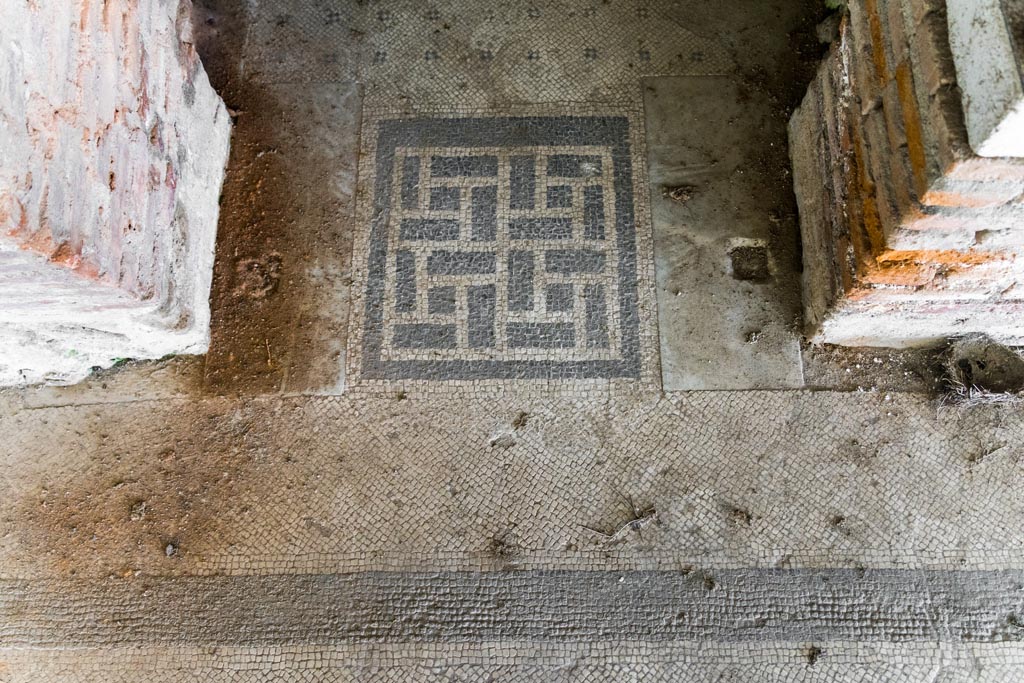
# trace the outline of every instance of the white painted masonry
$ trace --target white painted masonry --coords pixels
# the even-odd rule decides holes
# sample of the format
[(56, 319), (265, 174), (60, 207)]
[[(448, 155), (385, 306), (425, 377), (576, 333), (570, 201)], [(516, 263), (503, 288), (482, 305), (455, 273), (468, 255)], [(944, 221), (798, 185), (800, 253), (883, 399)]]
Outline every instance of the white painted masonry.
[(15, 2), (0, 4), (0, 316), (0, 385), (78, 381), (96, 366), (107, 367), (120, 358), (155, 358), (171, 353), (202, 353), (208, 347), (210, 290), (220, 191), (229, 147), (230, 123), (226, 108), (210, 84), (191, 42), (191, 0), (110, 0), (102, 4), (85, 0), (47, 0), (33, 3)]
[(978, 155), (988, 157), (1009, 157), (1024, 156), (1024, 83), (1022, 79), (1020, 46), (1015, 46), (1008, 29), (1002, 2), (998, 0), (948, 0), (947, 5), (950, 41), (962, 96), (968, 134), (971, 146)]

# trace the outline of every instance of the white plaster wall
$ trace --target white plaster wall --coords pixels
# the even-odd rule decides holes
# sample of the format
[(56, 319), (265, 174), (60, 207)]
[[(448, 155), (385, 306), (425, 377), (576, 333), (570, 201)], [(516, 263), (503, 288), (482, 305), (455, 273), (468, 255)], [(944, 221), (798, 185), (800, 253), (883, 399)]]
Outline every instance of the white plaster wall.
[(66, 383), (80, 380), (95, 367), (107, 367), (121, 358), (150, 358), (191, 350), (200, 351), (206, 342), (194, 331), (171, 332), (163, 325), (155, 302), (142, 301), (110, 284), (84, 280), (71, 269), (54, 266), (45, 256), (22, 248), (8, 240), (0, 240), (0, 385), (15, 385), (45, 382)]
[[(219, 197), (229, 145), (230, 123), (225, 107), (212, 88), (191, 43), (191, 0), (21, 0), (0, 3), (0, 249), (0, 353), (0, 384), (78, 380), (94, 365), (105, 366), (122, 357), (157, 357), (171, 353), (201, 353), (207, 349), (209, 334), (209, 297)], [(61, 281), (61, 296), (31, 303), (49, 276)], [(15, 259), (13, 249), (32, 253), (35, 258)], [(62, 274), (44, 275), (43, 268), (61, 268)], [(13, 342), (22, 351), (3, 353)]]
[(1013, 46), (1000, 0), (947, 0), (949, 34), (971, 147), (979, 156), (996, 157), (1024, 157), (1024, 87), (1020, 59)]

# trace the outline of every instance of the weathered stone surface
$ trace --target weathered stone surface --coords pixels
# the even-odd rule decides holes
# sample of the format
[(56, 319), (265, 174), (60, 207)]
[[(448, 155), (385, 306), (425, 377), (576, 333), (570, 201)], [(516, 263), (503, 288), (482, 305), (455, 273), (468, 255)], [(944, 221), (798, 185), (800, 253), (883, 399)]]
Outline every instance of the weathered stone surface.
[[(239, 94), (229, 95), (242, 113), (225, 207), (227, 246), (219, 251), (223, 316), (214, 330), (231, 339), (204, 365), (196, 358), (125, 365), (72, 388), (43, 387), (0, 394), (0, 681), (572, 681), (1012, 681), (1020, 678), (1021, 533), (1024, 497), (1018, 481), (1022, 415), (1001, 405), (960, 412), (905, 393), (907, 372), (869, 358), (894, 384), (846, 378), (876, 392), (671, 392), (634, 380), (420, 382), (349, 391), (339, 398), (294, 394), (337, 387), (332, 343), (345, 344), (351, 235), (362, 226), (350, 213), (363, 107), (358, 90), (394, 98), (390, 120), (423, 106), (424, 92), (445, 106), (421, 109), (426, 120), (495, 113), (505, 95), (573, 98), (572, 103), (542, 101), (545, 115), (578, 115), (611, 79), (632, 97), (644, 90), (651, 178), (633, 184), (662, 207), (657, 248), (662, 347), (704, 370), (701, 387), (722, 388), (723, 377), (762, 380), (750, 367), (773, 363), (764, 338), (794, 318), (788, 301), (778, 306), (795, 238), (780, 125), (779, 88), (753, 86), (748, 78), (625, 78), (641, 37), (653, 71), (718, 62), (650, 32), (683, 23), (726, 40), (743, 73), (793, 82), (793, 72), (757, 54), (759, 44), (784, 53), (790, 25), (773, 18), (798, 3), (677, 3), (673, 0), (592, 4), (552, 1), (489, 7), (473, 0), (435, 2), (258, 2)], [(489, 310), (490, 283), (430, 282), (414, 287), (428, 315), (447, 316), (465, 304), (467, 342)], [(553, 282), (540, 254), (523, 297), (540, 311), (558, 313), (546, 285), (570, 285), (583, 339), (601, 331), (589, 314), (600, 284), (571, 272), (571, 282)], [(357, 33), (372, 41), (376, 73), (359, 84), (323, 81), (348, 74), (346, 38)], [(461, 178), (459, 228), (486, 243), (494, 232), (471, 214), (476, 178)], [(547, 212), (546, 170), (539, 169), (527, 213)], [(848, 132), (828, 99), (829, 145)], [(603, 228), (587, 241), (613, 237), (616, 216), (606, 203)], [(419, 184), (404, 194), (429, 203), (428, 160)], [(823, 176), (834, 186), (846, 171), (826, 155)], [(475, 54), (476, 40), (500, 36), (487, 60)], [(220, 368), (216, 391), (249, 396), (240, 400), (205, 395)], [(606, 46), (593, 24), (612, 29), (620, 42)], [(179, 362), (189, 364), (176, 378), (152, 374)], [(224, 34), (216, 14), (196, 24)], [(288, 82), (260, 83), (261, 70)], [(730, 335), (749, 349), (736, 354)]]
[(805, 323), (813, 340), (856, 345), (928, 345), (959, 334), (984, 331), (1010, 343), (1024, 340), (1024, 257), (1024, 211), (1019, 201), (1024, 161), (1017, 159), (985, 159), (974, 154), (969, 147), (946, 25), (944, 2), (937, 0), (864, 0), (851, 3), (838, 38), (790, 125), (791, 155), (803, 237)]
[(950, 40), (959, 84), (963, 94), (963, 106), (970, 143), (978, 155), (985, 157), (1024, 157), (1024, 81), (1021, 76), (1024, 65), (1024, 45), (1020, 43), (1021, 36), (1012, 34), (1015, 18), (1024, 15), (1024, 3), (1020, 0), (948, 0)]
[(0, 413), (0, 460), (6, 474), (0, 488), (0, 680), (434, 680), (431, 670), (461, 670), (471, 680), (559, 680), (558, 671), (580, 665), (592, 681), (645, 680), (715, 680), (714, 672), (733, 670), (732, 680), (758, 680), (757, 670), (777, 667), (773, 680), (919, 681), (941, 666), (945, 680), (1008, 681), (1018, 678), (1024, 655), (1020, 633), (1024, 499), (1018, 477), (1024, 417), (1013, 407), (939, 408), (927, 397), (906, 394), (809, 392), (614, 393), (547, 397), (529, 391), (474, 391), (446, 399), (429, 390), (397, 399), (365, 396), (171, 400), (21, 409)]
[[(4, 284), (0, 294), (0, 385), (54, 380), (75, 381), (95, 366), (109, 366), (118, 357), (157, 357), (170, 353), (204, 352), (209, 337), (209, 294), (219, 195), (227, 154), (230, 123), (225, 106), (210, 85), (191, 41), (190, 0), (97, 3), (78, 0), (71, 2), (5, 3), (0, 10), (0, 146), (5, 154), (0, 174), (0, 245)], [(61, 285), (47, 296), (38, 295), (55, 280)]]

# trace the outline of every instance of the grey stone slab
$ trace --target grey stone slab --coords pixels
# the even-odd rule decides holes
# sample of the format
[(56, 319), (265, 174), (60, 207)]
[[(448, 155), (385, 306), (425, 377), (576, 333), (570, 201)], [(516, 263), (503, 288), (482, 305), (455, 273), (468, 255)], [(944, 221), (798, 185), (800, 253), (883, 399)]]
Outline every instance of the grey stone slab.
[[(726, 78), (681, 78), (655, 78), (646, 81), (645, 96), (663, 386), (667, 390), (790, 388), (803, 386), (799, 339), (800, 302), (798, 244), (794, 202), (788, 174), (775, 169), (787, 169), (785, 117), (778, 114), (768, 97)], [(736, 273), (730, 251), (745, 246), (761, 246), (768, 251), (768, 277), (743, 269)], [(665, 196), (665, 188), (683, 187), (685, 200), (677, 201)]]
[(399, 235), (401, 240), (411, 240), (444, 241), (455, 240), (459, 238), (460, 228), (458, 220), (451, 219), (422, 218), (424, 219), (403, 219), (400, 224)]
[(547, 240), (556, 239), (567, 240), (572, 238), (573, 232), (571, 218), (555, 217), (532, 217), (528, 218), (514, 218), (509, 221), (509, 238), (515, 240)]
[(438, 251), (432, 251), (427, 260), (427, 272), (431, 275), (459, 275), (490, 274), (495, 272), (496, 266), (496, 255), (492, 252)]

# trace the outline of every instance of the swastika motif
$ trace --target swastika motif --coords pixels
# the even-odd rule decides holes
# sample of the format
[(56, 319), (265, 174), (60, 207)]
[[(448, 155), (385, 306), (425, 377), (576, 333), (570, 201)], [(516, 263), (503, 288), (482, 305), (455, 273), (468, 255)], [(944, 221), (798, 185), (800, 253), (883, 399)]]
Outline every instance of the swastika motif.
[(356, 268), (363, 300), (353, 324), (355, 379), (374, 380), (590, 379), (640, 378), (642, 363), (640, 287), (645, 282), (649, 250), (644, 250), (645, 264), (638, 266), (637, 184), (631, 119), (626, 115), (474, 116), (381, 119), (367, 134), (375, 136), (373, 179), (362, 186), (368, 204), (364, 268)]

